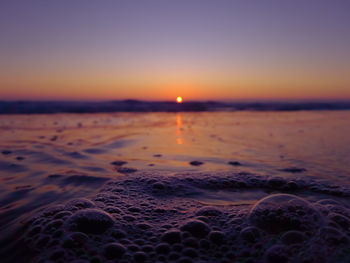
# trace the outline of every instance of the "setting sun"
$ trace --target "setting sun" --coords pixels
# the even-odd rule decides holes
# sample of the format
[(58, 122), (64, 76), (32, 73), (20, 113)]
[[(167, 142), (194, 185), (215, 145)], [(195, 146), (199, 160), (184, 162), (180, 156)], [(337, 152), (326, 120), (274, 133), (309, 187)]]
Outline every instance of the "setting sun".
[(176, 99), (177, 103), (182, 103), (183, 100), (182, 97), (178, 96)]

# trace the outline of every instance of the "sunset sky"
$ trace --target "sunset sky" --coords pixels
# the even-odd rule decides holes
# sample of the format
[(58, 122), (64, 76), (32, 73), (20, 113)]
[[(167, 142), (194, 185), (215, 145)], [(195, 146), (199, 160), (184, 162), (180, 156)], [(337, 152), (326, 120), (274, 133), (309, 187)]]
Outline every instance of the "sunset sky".
[(58, 100), (64, 99), (73, 100), (135, 99), (154, 100), (168, 100), (181, 96), (186, 100), (293, 99), (350, 99), (350, 0), (295, 0), (291, 1), (249, 0), (137, 0), (113, 1), (63, 0), (55, 1), (1, 0), (0, 5), (0, 99), (11, 100), (23, 99)]

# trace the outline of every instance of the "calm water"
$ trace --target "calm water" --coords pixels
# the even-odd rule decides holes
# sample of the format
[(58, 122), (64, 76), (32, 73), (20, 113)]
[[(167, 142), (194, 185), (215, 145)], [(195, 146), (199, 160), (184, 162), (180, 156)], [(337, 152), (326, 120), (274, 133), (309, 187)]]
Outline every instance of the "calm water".
[[(253, 112), (239, 112), (167, 113), (72, 114), (34, 115), (0, 115), (0, 181), (0, 231), (9, 230), (47, 204), (60, 203), (73, 197), (82, 197), (94, 194), (108, 179), (128, 175), (136, 170), (141, 171), (163, 171), (168, 174), (187, 171), (242, 171), (265, 175), (277, 175), (283, 177), (295, 177), (310, 178), (350, 186), (350, 111)], [(247, 193), (240, 198), (258, 199), (255, 193)], [(112, 165), (112, 161), (125, 161), (124, 166)], [(204, 163), (198, 166), (189, 165), (190, 161), (199, 161)], [(298, 168), (296, 174), (282, 169)], [(241, 165), (228, 165), (229, 161), (241, 163)], [(225, 194), (219, 194), (223, 199), (228, 198)]]

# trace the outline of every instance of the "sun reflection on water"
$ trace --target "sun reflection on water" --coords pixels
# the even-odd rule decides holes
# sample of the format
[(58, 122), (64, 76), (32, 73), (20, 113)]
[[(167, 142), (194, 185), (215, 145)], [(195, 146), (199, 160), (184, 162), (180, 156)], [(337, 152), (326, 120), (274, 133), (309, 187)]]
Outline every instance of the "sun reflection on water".
[(181, 132), (182, 121), (182, 117), (180, 113), (177, 113), (176, 116), (176, 137), (177, 135), (176, 141), (178, 145), (182, 145), (183, 143)]

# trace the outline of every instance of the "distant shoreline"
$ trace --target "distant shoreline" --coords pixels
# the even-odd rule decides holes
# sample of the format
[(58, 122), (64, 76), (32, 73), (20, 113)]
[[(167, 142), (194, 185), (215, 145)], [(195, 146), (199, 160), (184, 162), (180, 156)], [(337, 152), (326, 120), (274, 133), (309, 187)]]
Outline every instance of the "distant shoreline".
[(196, 101), (184, 102), (180, 104), (175, 102), (165, 101), (152, 102), (136, 100), (122, 100), (118, 101), (101, 101), (97, 102), (85, 101), (0, 101), (0, 114), (42, 114), (65, 113), (101, 113), (124, 112), (190, 112), (223, 111), (279, 111), (324, 110), (350, 110), (350, 101), (313, 101), (291, 102), (236, 102)]

